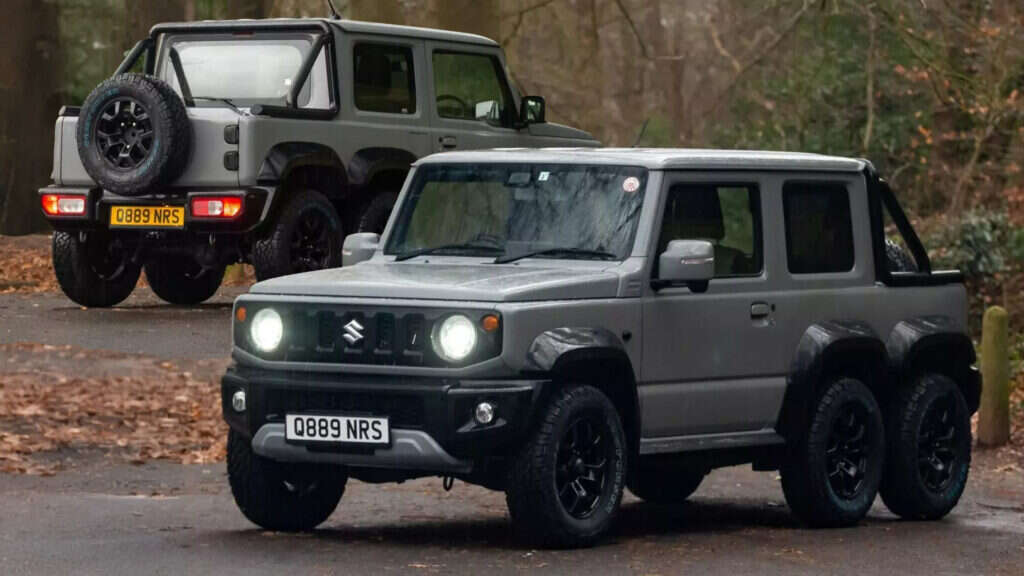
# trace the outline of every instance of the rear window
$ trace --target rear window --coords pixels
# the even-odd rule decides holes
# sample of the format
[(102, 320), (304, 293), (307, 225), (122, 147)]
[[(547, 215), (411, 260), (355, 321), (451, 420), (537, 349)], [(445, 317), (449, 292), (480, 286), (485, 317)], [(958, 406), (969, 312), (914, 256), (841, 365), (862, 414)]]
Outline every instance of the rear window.
[(848, 190), (843, 183), (822, 183), (788, 182), (783, 187), (788, 269), (793, 274), (833, 273), (851, 271), (854, 265), (853, 234)]

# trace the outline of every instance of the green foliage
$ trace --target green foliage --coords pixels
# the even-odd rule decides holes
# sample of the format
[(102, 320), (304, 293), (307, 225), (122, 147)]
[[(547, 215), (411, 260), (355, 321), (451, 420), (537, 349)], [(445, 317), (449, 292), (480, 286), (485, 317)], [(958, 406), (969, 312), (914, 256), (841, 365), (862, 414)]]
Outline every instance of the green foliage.
[(966, 214), (959, 222), (944, 227), (925, 241), (932, 249), (930, 256), (936, 267), (961, 269), (969, 278), (978, 278), (1004, 272), (1015, 258), (1012, 242), (1021, 243), (1022, 231), (1010, 229), (1005, 213), (999, 212), (974, 211)]

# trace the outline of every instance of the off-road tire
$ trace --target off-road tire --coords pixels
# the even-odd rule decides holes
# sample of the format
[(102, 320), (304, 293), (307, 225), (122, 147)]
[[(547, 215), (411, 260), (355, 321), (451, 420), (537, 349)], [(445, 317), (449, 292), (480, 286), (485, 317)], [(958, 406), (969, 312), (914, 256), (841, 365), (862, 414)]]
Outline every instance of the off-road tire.
[(205, 301), (213, 296), (220, 286), (224, 275), (225, 267), (203, 268), (193, 257), (183, 255), (163, 255), (146, 263), (144, 268), (149, 285), (155, 294), (166, 302), (178, 305), (194, 305)]
[(123, 250), (113, 250), (114, 257), (102, 262), (97, 260), (97, 253), (110, 249), (110, 243), (115, 241), (110, 235), (99, 231), (89, 232), (84, 243), (79, 240), (78, 233), (54, 232), (52, 243), (52, 258), (56, 278), (64, 293), (73, 301), (82, 306), (91, 307), (110, 307), (122, 302), (131, 294), (137, 284), (141, 268), (130, 261), (127, 253)]
[[(76, 133), (79, 156), (86, 171), (102, 188), (123, 196), (136, 196), (149, 193), (171, 184), (184, 170), (190, 157), (192, 145), (192, 128), (183, 102), (170, 86), (156, 77), (133, 73), (117, 75), (102, 82), (87, 98), (81, 110)], [(103, 149), (96, 137), (95, 128), (110, 104), (117, 100), (126, 98), (137, 101), (147, 111), (153, 134), (148, 153), (140, 159), (140, 164), (130, 168), (117, 168), (103, 156)]]
[(360, 232), (364, 232), (381, 234), (386, 226), (389, 217), (397, 200), (398, 192), (384, 192), (375, 195), (366, 207), (361, 215), (358, 230)]
[(641, 463), (637, 469), (636, 476), (629, 486), (630, 491), (640, 499), (655, 504), (681, 504), (697, 490), (708, 472), (702, 469), (690, 469), (679, 467), (664, 468), (651, 466)]
[[(525, 541), (546, 548), (580, 547), (592, 545), (609, 528), (621, 501), (627, 467), (627, 444), (619, 416), (613, 404), (601, 391), (589, 386), (573, 386), (557, 390), (540, 410), (533, 432), (509, 463), (506, 499), (515, 532)], [(583, 518), (571, 516), (561, 501), (556, 487), (559, 450), (570, 427), (582, 419), (597, 425), (601, 435), (607, 435), (608, 442), (601, 450), (608, 458), (599, 495), (592, 510)]]
[[(818, 396), (810, 415), (808, 428), (791, 449), (781, 468), (782, 487), (787, 502), (793, 513), (802, 521), (811, 527), (839, 527), (854, 525), (865, 517), (875, 498), (881, 481), (885, 452), (883, 421), (878, 404), (870, 390), (861, 381), (848, 377), (843, 377), (828, 382)], [(840, 418), (844, 418), (848, 408), (858, 414), (864, 428), (864, 459), (859, 469), (863, 469), (863, 479), (848, 496), (841, 496), (833, 489), (828, 468), (830, 442)]]
[[(227, 465), (230, 487), (237, 506), (247, 519), (264, 529), (286, 532), (298, 532), (312, 530), (326, 520), (336, 508), (344, 492), (347, 476), (343, 468), (330, 465), (281, 463), (261, 457), (252, 451), (251, 441), (231, 429), (228, 436)], [(288, 489), (288, 481), (294, 488)]]
[[(340, 267), (342, 262), (343, 225), (334, 207), (323, 194), (313, 190), (296, 190), (287, 200), (262, 236), (253, 246), (252, 260), (257, 280), (263, 280), (314, 269)], [(324, 218), (331, 231), (328, 236), (329, 250), (324, 262), (317, 267), (302, 266), (293, 259), (292, 241), (304, 217), (310, 213), (314, 213)]]
[[(962, 393), (952, 380), (942, 374), (923, 374), (914, 384), (898, 390), (890, 408), (887, 463), (880, 490), (883, 501), (892, 512), (906, 519), (929, 520), (942, 518), (956, 506), (966, 486), (971, 460), (971, 432), (969, 411)], [(953, 433), (943, 453), (953, 456), (952, 464), (942, 462), (941, 473), (948, 471), (949, 477), (936, 486), (930, 486), (922, 474), (921, 451), (922, 433), (926, 424), (925, 420), (932, 409), (947, 409), (949, 413), (948, 423)]]

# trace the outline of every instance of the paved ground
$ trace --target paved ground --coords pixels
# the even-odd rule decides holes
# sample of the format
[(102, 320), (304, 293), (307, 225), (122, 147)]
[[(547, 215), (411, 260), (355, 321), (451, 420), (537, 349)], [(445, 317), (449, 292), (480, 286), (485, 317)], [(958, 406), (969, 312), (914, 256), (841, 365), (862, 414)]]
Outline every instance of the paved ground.
[[(510, 539), (503, 495), (459, 483), (447, 494), (436, 479), (380, 486), (351, 482), (338, 510), (317, 534), (296, 536), (257, 531), (236, 511), (227, 488), (223, 464), (187, 466), (160, 461), (134, 466), (100, 453), (66, 451), (52, 456), (61, 459), (65, 470), (52, 477), (0, 475), (0, 574), (130, 574), (433, 573), (538, 572), (556, 574), (796, 574), (844, 573), (875, 574), (1022, 574), (1024, 568), (1024, 476), (1018, 468), (1004, 466), (995, 454), (979, 452), (965, 499), (948, 520), (930, 523), (897, 522), (879, 503), (862, 527), (817, 532), (798, 527), (787, 511), (775, 473), (755, 473), (743, 467), (714, 471), (689, 504), (675, 509), (650, 506), (628, 497), (612, 537), (595, 549), (576, 551), (539, 551), (522, 548)], [(198, 366), (218, 366), (229, 350), (227, 332), (232, 290), (200, 308), (170, 308), (142, 289), (123, 306), (112, 310), (83, 310), (57, 295), (0, 295), (0, 344), (27, 342), (117, 351)], [(0, 371), (8, 360), (0, 353)]]

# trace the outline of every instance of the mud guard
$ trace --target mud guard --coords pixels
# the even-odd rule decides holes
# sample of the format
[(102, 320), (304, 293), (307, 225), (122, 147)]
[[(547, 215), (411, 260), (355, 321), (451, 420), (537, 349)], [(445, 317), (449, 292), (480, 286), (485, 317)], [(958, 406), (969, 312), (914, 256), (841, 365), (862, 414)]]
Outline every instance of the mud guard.
[(909, 383), (916, 375), (925, 370), (934, 370), (947, 375), (959, 385), (972, 415), (978, 409), (982, 383), (975, 368), (976, 356), (971, 339), (946, 316), (926, 316), (903, 321), (895, 326), (889, 336), (886, 346), (889, 360), (893, 373), (901, 385)]
[(277, 184), (287, 179), (289, 173), (297, 168), (308, 166), (317, 166), (335, 169), (342, 184), (347, 188), (347, 173), (343, 164), (336, 153), (328, 145), (308, 142), (288, 142), (275, 145), (268, 153), (262, 164), (257, 177), (258, 182), (262, 184)]
[(869, 325), (854, 321), (827, 321), (810, 326), (800, 340), (792, 363), (777, 427), (778, 432), (788, 439), (794, 438), (805, 429), (814, 397), (828, 366), (850, 361), (848, 359), (854, 357), (866, 360), (868, 364), (860, 367), (869, 369), (873, 376), (882, 380), (877, 384), (886, 385), (888, 380), (888, 359), (884, 343)]

